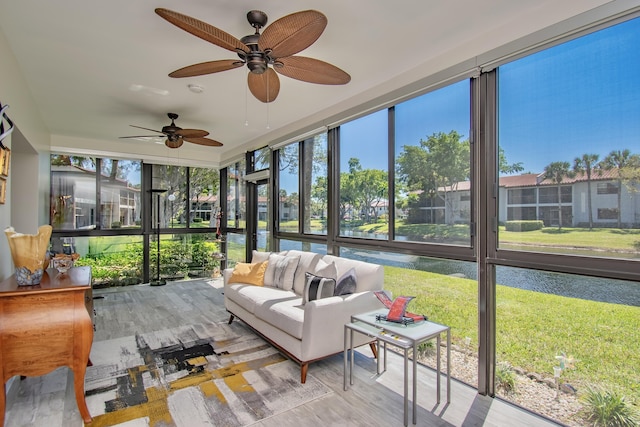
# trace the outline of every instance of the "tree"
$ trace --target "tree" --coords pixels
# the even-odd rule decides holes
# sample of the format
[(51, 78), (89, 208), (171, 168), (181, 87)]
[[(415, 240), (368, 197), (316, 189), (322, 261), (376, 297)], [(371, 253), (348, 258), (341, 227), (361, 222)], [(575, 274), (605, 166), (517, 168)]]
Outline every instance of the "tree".
[(587, 193), (588, 207), (589, 229), (591, 230), (593, 227), (592, 195), (591, 188), (592, 172), (601, 173), (598, 163), (599, 155), (595, 154), (584, 154), (580, 157), (576, 157), (574, 160), (574, 164), (573, 168), (574, 172), (587, 175)]
[(631, 156), (630, 160), (626, 166), (620, 170), (620, 176), (627, 190), (630, 194), (637, 194), (640, 190), (640, 155), (635, 154)]
[(561, 185), (565, 177), (573, 178), (576, 174), (571, 170), (569, 162), (552, 162), (544, 168), (544, 179), (549, 179), (557, 185), (558, 209), (558, 221), (559, 219), (558, 229), (560, 230), (562, 226), (562, 210), (561, 189)]
[[(311, 212), (310, 208), (312, 201), (312, 193), (316, 184), (313, 182), (314, 176), (326, 176), (327, 162), (327, 133), (321, 133), (305, 140), (301, 143), (294, 143), (288, 145), (282, 149), (278, 150), (278, 167), (280, 171), (287, 171), (294, 175), (302, 173), (302, 192), (304, 199), (302, 202), (303, 212), (299, 213), (304, 215), (303, 220), (306, 228), (310, 225)], [(300, 169), (299, 165), (302, 160), (302, 165)], [(300, 148), (302, 151), (302, 156), (300, 156)], [(297, 200), (296, 204), (301, 203)]]
[(615, 150), (610, 152), (602, 161), (599, 166), (606, 170), (616, 170), (617, 174), (618, 191), (617, 196), (617, 227), (621, 229), (621, 199), (622, 181), (621, 171), (625, 168), (631, 165), (632, 157), (629, 149), (625, 149), (623, 150)]
[[(190, 168), (190, 194), (189, 199), (195, 196), (195, 211), (199, 211), (201, 208), (201, 196), (212, 196), (218, 194), (219, 182), (219, 173), (216, 169), (202, 168)], [(214, 219), (213, 204), (211, 204), (212, 211), (211, 214), (211, 219)], [(190, 202), (189, 204), (189, 209), (191, 209)]]
[(312, 209), (315, 215), (318, 215), (324, 218), (327, 205), (328, 195), (328, 188), (327, 177), (322, 175), (317, 177), (312, 187), (311, 191)]
[(63, 155), (51, 155), (51, 165), (62, 166), (74, 166), (86, 169), (95, 169), (95, 159), (90, 157), (75, 156)]
[(358, 158), (350, 158), (348, 162), (349, 168), (349, 172), (341, 173), (340, 184), (340, 206), (343, 220), (347, 212), (361, 216), (365, 222), (370, 222), (372, 214), (377, 221), (377, 212), (375, 208), (381, 201), (386, 199), (387, 195), (387, 172), (382, 170), (374, 169), (363, 169)]
[(427, 197), (431, 199), (430, 206), (435, 206), (434, 200), (437, 196), (442, 199), (447, 207), (448, 215), (447, 220), (452, 223), (456, 216), (456, 209), (453, 199), (449, 194), (457, 191), (458, 183), (470, 179), (470, 147), (468, 139), (463, 140), (461, 135), (454, 131), (447, 133), (442, 132), (434, 133), (425, 140), (421, 140), (419, 146), (403, 146), (403, 150), (397, 158), (397, 174), (399, 179), (405, 182), (410, 191), (420, 192), (425, 195), (420, 197), (424, 202)]
[(510, 165), (507, 162), (505, 151), (502, 147), (499, 147), (498, 158), (498, 163), (499, 173), (508, 175), (521, 172), (524, 170), (523, 163), (521, 162), (514, 163)]

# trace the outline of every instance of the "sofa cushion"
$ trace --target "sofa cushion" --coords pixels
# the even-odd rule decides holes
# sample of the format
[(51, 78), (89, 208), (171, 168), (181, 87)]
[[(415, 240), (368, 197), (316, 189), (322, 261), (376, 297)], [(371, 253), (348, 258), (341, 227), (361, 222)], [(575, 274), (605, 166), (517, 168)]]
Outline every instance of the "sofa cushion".
[(277, 301), (289, 299), (298, 299), (298, 305), (301, 301), (300, 297), (296, 295), (292, 292), (273, 287), (265, 286), (260, 287), (247, 284), (237, 283), (225, 285), (225, 299), (230, 299), (250, 313), (255, 314), (256, 308), (269, 301)]
[(264, 278), (266, 269), (268, 265), (268, 261), (257, 263), (237, 263), (232, 273), (228, 283), (241, 283), (262, 286), (264, 285)]
[(304, 320), (304, 306), (301, 305), (301, 297), (296, 295), (293, 292), (279, 291), (288, 293), (288, 297), (275, 298), (258, 305), (256, 305), (254, 314), (256, 317), (298, 339), (302, 339)]
[(303, 305), (310, 301), (333, 296), (336, 283), (335, 279), (315, 275), (307, 272), (305, 274), (306, 282), (302, 297), (302, 303)]
[(268, 286), (274, 286), (288, 291), (293, 289), (294, 277), (300, 258), (299, 256), (292, 256), (280, 255), (272, 253), (268, 259), (268, 265), (266, 270), (264, 283)]
[(337, 280), (335, 289), (334, 294), (336, 296), (352, 294), (356, 292), (357, 286), (357, 277), (355, 268), (351, 268), (345, 273)]

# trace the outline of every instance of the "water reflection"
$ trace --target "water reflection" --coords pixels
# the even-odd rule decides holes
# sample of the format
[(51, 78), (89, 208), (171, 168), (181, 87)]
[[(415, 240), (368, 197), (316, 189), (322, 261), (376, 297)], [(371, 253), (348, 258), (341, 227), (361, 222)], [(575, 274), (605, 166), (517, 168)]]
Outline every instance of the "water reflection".
[[(634, 306), (640, 306), (640, 284), (636, 282), (582, 276), (509, 267), (498, 267), (496, 273), (496, 280), (498, 284), (516, 288), (575, 298)], [(449, 260), (358, 249), (341, 248), (342, 255), (351, 258), (383, 265), (393, 266), (467, 278), (477, 280), (477, 265), (472, 262)], [(300, 242), (280, 240), (280, 250), (300, 249)]]
[[(498, 267), (496, 273), (496, 280), (498, 284), (528, 290), (575, 298), (634, 306), (640, 306), (640, 283), (621, 280), (607, 279), (508, 267)], [(353, 258), (375, 263), (437, 273), (447, 275), (453, 275), (477, 280), (477, 267), (475, 263), (470, 262), (430, 258), (400, 254), (380, 253), (355, 249), (343, 249), (344, 255)]]

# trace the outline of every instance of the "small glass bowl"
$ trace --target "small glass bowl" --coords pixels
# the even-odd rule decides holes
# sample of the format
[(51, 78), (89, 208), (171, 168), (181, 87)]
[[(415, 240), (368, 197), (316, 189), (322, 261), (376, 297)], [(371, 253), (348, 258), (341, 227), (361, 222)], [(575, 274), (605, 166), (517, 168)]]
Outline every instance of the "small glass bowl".
[(73, 267), (74, 263), (74, 260), (70, 257), (60, 257), (58, 258), (54, 258), (53, 261), (54, 268), (61, 274), (66, 274), (69, 269)]

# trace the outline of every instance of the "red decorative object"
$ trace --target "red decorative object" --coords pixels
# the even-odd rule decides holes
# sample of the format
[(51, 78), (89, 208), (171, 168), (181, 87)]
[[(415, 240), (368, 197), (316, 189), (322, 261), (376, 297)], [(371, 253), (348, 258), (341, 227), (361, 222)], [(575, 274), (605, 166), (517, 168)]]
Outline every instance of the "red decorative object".
[(385, 320), (407, 324), (427, 320), (427, 316), (406, 312), (406, 307), (411, 300), (416, 297), (408, 296), (400, 296), (392, 301), (385, 291), (375, 291), (374, 293), (379, 300), (388, 308), (390, 309), (389, 314), (380, 320)]

